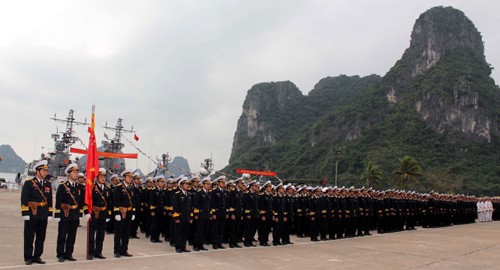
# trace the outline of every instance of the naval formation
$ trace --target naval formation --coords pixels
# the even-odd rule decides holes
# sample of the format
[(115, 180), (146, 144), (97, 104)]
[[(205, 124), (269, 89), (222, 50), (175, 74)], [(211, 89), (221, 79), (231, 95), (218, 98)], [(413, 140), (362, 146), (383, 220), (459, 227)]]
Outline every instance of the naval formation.
[(364, 188), (310, 187), (278, 184), (274, 186), (270, 181), (260, 183), (245, 176), (228, 182), (224, 175), (215, 179), (195, 175), (166, 179), (162, 176), (144, 179), (137, 173), (127, 170), (121, 173), (122, 182), (116, 174), (110, 177), (111, 184), (106, 185), (106, 170), (101, 168), (92, 187), (92, 211), (85, 203), (85, 176), (80, 173), (76, 164), (69, 164), (65, 171), (68, 180), (58, 185), (54, 203), (52, 185), (46, 178), (48, 174), (47, 160), (43, 160), (34, 165), (35, 177), (24, 183), (21, 195), (21, 209), (24, 222), (24, 259), (26, 264), (45, 264), (42, 258), (45, 236), (48, 220), (58, 221), (58, 231), (56, 253), (59, 262), (74, 261), (73, 250), (80, 219), (84, 216), (89, 220), (89, 259), (105, 259), (102, 253), (105, 234), (114, 236), (114, 257), (131, 257), (128, 248), (130, 238), (139, 238), (138, 233), (142, 233), (153, 244), (165, 242), (179, 253), (190, 252), (188, 245), (195, 251), (214, 249), (236, 248), (262, 246), (291, 245), (290, 234), (302, 238), (308, 237), (312, 241), (322, 241), (371, 235), (372, 230), (380, 234), (406, 230), (415, 230), (416, 226), (430, 228), (463, 224), (498, 220), (499, 198), (477, 198), (473, 196), (442, 194), (431, 192), (426, 194), (397, 190), (378, 191)]

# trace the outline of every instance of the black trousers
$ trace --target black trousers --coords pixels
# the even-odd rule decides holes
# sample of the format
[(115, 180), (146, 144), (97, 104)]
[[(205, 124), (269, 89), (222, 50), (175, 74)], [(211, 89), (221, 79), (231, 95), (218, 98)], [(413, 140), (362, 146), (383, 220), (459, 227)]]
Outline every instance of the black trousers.
[(310, 234), (311, 240), (316, 239), (317, 239), (320, 233), (321, 220), (319, 218), (315, 217), (313, 221), (311, 218), (310, 223)]
[(225, 228), (225, 218), (223, 217), (217, 217), (216, 219), (211, 221), (211, 228), (212, 234), (211, 232), (212, 238), (212, 245), (215, 246), (222, 246), (222, 240)]
[(193, 220), (193, 222), (189, 224), (188, 233), (187, 237), (190, 245), (194, 245), (196, 232), (197, 230), (197, 220)]
[(120, 220), (122, 221), (115, 221), (114, 243), (114, 253), (117, 254), (124, 254), (128, 252), (128, 246), (130, 234), (131, 225), (131, 221), (130, 217), (125, 219)]
[(207, 219), (198, 219), (197, 222), (195, 238), (194, 243), (194, 247), (198, 247), (199, 248), (203, 246), (207, 238), (207, 235), (211, 232), (209, 231), (210, 227), (209, 225), (211, 220)]
[(155, 213), (155, 215), (151, 217), (150, 237), (151, 240), (159, 240), (160, 234), (165, 226), (166, 220), (166, 216), (165, 216), (161, 213)]
[(275, 220), (273, 223), (273, 244), (280, 244), (282, 239), (283, 239), (283, 231), (284, 223), (282, 219), (278, 219), (280, 220), (276, 222)]
[(189, 222), (184, 222), (180, 221), (181, 222), (177, 223), (174, 222), (175, 238), (175, 246), (176, 250), (179, 249), (186, 249), (187, 235), (189, 227)]
[(235, 220), (231, 219), (228, 219), (229, 225), (230, 234), (228, 243), (229, 242), (231, 244), (236, 245), (239, 239), (239, 233), (241, 225), (241, 217), (235, 217)]
[(263, 244), (268, 243), (269, 239), (269, 234), (272, 226), (272, 222), (273, 222), (271, 217), (265, 217), (267, 218), (263, 221), (262, 219), (259, 219), (258, 230), (258, 238), (260, 244)]
[(284, 223), (283, 230), (282, 241), (286, 243), (290, 243), (290, 236), (292, 229), (292, 227), (294, 223), (293, 219), (289, 219), (285, 222)]
[[(24, 260), (26, 261), (31, 260), (35, 258), (39, 258), (43, 254), (44, 242), (46, 233), (47, 223), (47, 219), (31, 219), (24, 222)], [(34, 254), (33, 251), (33, 242), (35, 242), (34, 245)]]
[(57, 242), (56, 253), (58, 258), (62, 256), (67, 257), (72, 256), (74, 250), (74, 246), (76, 238), (77, 229), (79, 224), (79, 220), (60, 220), (58, 224), (58, 231)]
[(89, 254), (93, 256), (102, 254), (103, 246), (103, 242), (105, 237), (106, 221), (104, 218), (98, 219), (92, 218), (90, 222), (89, 231), (90, 236), (89, 239)]
[(252, 243), (253, 238), (255, 234), (255, 230), (257, 222), (257, 219), (255, 218), (250, 217), (250, 218), (245, 217), (243, 221), (244, 233), (244, 244), (247, 245), (251, 245)]

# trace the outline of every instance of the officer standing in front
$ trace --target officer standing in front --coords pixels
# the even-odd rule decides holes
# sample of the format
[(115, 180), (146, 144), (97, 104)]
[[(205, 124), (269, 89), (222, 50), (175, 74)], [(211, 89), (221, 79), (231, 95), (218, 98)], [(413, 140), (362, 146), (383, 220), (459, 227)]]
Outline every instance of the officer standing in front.
[[(47, 220), (52, 218), (52, 189), (50, 181), (44, 179), (48, 174), (47, 160), (41, 160), (32, 167), (36, 174), (35, 178), (26, 181), (22, 187), (21, 200), (21, 205), (22, 217), (24, 221), (24, 258), (26, 265), (31, 265), (32, 263), (45, 264), (45, 262), (41, 258), (43, 251), (47, 225)], [(34, 254), (33, 251), (33, 242), (35, 241)]]
[(110, 198), (110, 189), (105, 185), (106, 179), (106, 168), (100, 168), (97, 177), (97, 181), (93, 184), (92, 199), (92, 210), (89, 228), (89, 259), (92, 260), (93, 258), (106, 259), (102, 254), (103, 244), (104, 238), (105, 236), (106, 222), (110, 220), (109, 216)]
[(123, 184), (118, 184), (115, 189), (113, 198), (115, 224), (114, 247), (114, 257), (119, 258), (122, 256), (131, 257), (132, 255), (128, 253), (128, 247), (131, 225), (131, 221), (135, 220), (135, 211), (133, 201), (133, 195), (132, 184), (133, 178), (131, 170), (126, 170), (121, 173), (123, 180)]
[(56, 193), (55, 217), (59, 222), (58, 226), (57, 249), (56, 247), (58, 262), (64, 262), (65, 260), (76, 261), (72, 254), (74, 250), (74, 244), (76, 239), (77, 229), (79, 224), (80, 210), (84, 204), (82, 190), (77, 182), (78, 176), (78, 166), (75, 162), (66, 167), (65, 172), (68, 176), (68, 180), (60, 184)]

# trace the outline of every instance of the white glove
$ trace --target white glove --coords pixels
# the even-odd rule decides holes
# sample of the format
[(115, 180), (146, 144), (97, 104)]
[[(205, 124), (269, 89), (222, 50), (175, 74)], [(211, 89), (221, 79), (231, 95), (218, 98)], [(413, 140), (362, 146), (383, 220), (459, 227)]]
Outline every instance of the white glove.
[(48, 217), (48, 221), (50, 221), (54, 218), (51, 216), (50, 216)]
[(132, 221), (135, 220), (135, 215), (132, 215), (131, 221), (132, 219)]
[(121, 216), (119, 215), (115, 215), (115, 220), (117, 221), (121, 221)]
[(91, 215), (89, 214), (85, 214), (85, 217), (87, 220), (90, 219)]
[(55, 221), (59, 222), (60, 220), (60, 218), (54, 218)]
[(22, 219), (26, 221), (29, 220), (30, 220), (30, 216), (28, 215), (24, 216), (22, 216)]
[(106, 218), (106, 222), (109, 222), (111, 220), (108, 218)]

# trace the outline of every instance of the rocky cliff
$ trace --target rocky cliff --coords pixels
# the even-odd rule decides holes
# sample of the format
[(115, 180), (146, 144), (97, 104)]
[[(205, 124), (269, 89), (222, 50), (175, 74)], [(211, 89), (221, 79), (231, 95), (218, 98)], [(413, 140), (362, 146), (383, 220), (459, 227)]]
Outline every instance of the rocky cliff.
[(482, 37), (471, 21), (460, 11), (451, 7), (434, 7), (423, 13), (415, 22), (409, 47), (398, 62), (382, 77), (375, 75), (364, 77), (344, 75), (322, 79), (308, 95), (304, 95), (294, 84), (288, 81), (256, 84), (248, 91), (233, 142), (233, 147), (228, 171), (238, 167), (276, 170), (284, 178), (331, 178), (334, 173), (335, 152), (341, 149), (342, 155), (339, 167), (341, 178), (345, 184), (356, 184), (363, 169), (369, 161), (374, 161), (382, 167), (386, 176), (379, 188), (395, 185), (390, 175), (397, 165), (398, 158), (407, 155), (415, 157), (422, 165), (426, 176), (418, 183), (414, 183), (413, 188), (425, 190), (432, 187), (454, 192), (500, 193), (500, 144), (499, 139), (500, 107), (500, 90), (491, 77), (491, 66), (485, 61)]

